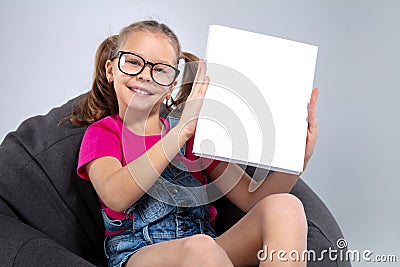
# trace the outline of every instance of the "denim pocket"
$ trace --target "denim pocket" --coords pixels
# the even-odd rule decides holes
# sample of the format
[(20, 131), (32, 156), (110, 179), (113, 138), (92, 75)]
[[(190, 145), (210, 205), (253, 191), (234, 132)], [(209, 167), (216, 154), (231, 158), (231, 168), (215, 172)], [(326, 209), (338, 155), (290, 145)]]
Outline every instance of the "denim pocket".
[(147, 243), (141, 238), (135, 237), (132, 232), (133, 231), (129, 230), (124, 233), (124, 234), (113, 236), (107, 236), (104, 243), (105, 247), (105, 253), (107, 258), (113, 258), (121, 256), (125, 254), (126, 253), (130, 253), (138, 249), (147, 245)]
[(165, 216), (166, 210), (166, 205), (163, 203), (161, 198), (157, 190), (153, 190), (149, 191), (150, 195), (146, 193), (138, 203), (137, 202), (136, 208), (136, 212), (140, 215), (142, 219), (146, 224), (154, 222), (160, 219)]
[(207, 204), (208, 204), (208, 196), (206, 191), (206, 187), (203, 185), (195, 178), (189, 173), (187, 173), (187, 175), (179, 177), (180, 178), (176, 179), (176, 184), (180, 185), (181, 189), (178, 195), (178, 197), (182, 198), (182, 199), (186, 198), (186, 201), (189, 201), (189, 203), (185, 203), (181, 206), (189, 206), (194, 207), (201, 206)]

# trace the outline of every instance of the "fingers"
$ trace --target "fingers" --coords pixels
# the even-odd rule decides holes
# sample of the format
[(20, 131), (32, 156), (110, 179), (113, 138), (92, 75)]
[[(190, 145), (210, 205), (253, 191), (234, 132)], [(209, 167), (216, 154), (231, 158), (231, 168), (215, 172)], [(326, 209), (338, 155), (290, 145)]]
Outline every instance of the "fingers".
[(196, 73), (195, 82), (199, 82), (204, 81), (205, 76), (206, 72), (206, 64), (204, 60), (202, 59), (200, 59), (198, 63), (198, 68)]
[(197, 98), (202, 97), (204, 97), (206, 91), (209, 83), (210, 79), (206, 74), (207, 70), (206, 62), (203, 60), (199, 60), (198, 68), (196, 74), (191, 92), (188, 98), (188, 100)]
[(209, 76), (205, 76), (203, 81), (197, 85), (198, 92), (197, 97), (201, 97), (202, 98), (204, 97), (207, 90), (210, 79)]
[(317, 125), (316, 110), (316, 103), (318, 98), (319, 90), (318, 88), (314, 88), (312, 92), (310, 102), (308, 115), (309, 121), (308, 119), (309, 124), (309, 128), (315, 130), (317, 129)]

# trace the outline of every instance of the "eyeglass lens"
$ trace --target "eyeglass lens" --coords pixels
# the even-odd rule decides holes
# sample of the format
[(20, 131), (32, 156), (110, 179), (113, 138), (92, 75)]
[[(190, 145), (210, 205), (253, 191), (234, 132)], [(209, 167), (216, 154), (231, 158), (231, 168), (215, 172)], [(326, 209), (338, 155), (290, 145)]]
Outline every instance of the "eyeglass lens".
[[(140, 57), (133, 54), (122, 54), (119, 61), (119, 67), (123, 73), (132, 75), (136, 75), (140, 73), (145, 68), (145, 64), (144, 60)], [(164, 85), (169, 85), (173, 82), (176, 77), (176, 71), (173, 67), (166, 64), (161, 63), (157, 63), (152, 66), (151, 71), (151, 75), (154, 81), (159, 84)]]

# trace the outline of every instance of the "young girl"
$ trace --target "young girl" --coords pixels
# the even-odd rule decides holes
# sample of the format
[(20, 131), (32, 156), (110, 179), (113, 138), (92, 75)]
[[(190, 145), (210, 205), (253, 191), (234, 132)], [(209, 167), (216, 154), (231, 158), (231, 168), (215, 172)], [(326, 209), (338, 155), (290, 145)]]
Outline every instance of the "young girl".
[[(182, 58), (187, 62), (198, 61), (194, 55), (182, 52), (177, 37), (166, 25), (153, 21), (140, 21), (123, 28), (118, 35), (109, 37), (99, 47), (96, 54), (94, 79), (92, 89), (72, 114), (71, 120), (80, 125), (89, 125), (81, 144), (78, 167), (78, 175), (91, 181), (100, 199), (106, 232), (105, 251), (110, 266), (266, 266), (306, 266), (305, 262), (295, 258), (294, 250), (301, 254), (306, 249), (307, 227), (303, 206), (299, 200), (288, 193), (299, 176), (275, 172), (268, 177), (256, 191), (250, 193), (248, 189), (251, 178), (235, 164), (216, 161), (208, 162), (191, 154), (196, 123), (209, 80), (206, 74), (206, 63), (200, 59), (194, 82), (181, 87), (176, 101), (172, 101), (171, 94), (176, 85), (179, 72), (177, 68), (178, 61)], [(208, 180), (226, 181), (239, 175), (242, 179), (225, 195), (246, 214), (238, 223), (217, 238), (212, 226), (216, 213), (214, 207), (205, 204), (206, 194), (201, 190), (190, 190), (190, 188), (201, 188)], [(314, 88), (309, 109), (309, 124), (305, 157), (305, 167), (312, 154), (316, 140), (317, 132), (315, 109), (318, 90)], [(160, 119), (160, 110), (164, 99), (176, 105), (186, 102), (179, 120)], [(175, 162), (179, 159), (207, 167), (190, 171)], [(183, 76), (190, 77), (190, 68), (186, 68)], [(265, 257), (260, 261), (258, 256), (261, 249)], [(225, 183), (216, 182), (224, 190)]]

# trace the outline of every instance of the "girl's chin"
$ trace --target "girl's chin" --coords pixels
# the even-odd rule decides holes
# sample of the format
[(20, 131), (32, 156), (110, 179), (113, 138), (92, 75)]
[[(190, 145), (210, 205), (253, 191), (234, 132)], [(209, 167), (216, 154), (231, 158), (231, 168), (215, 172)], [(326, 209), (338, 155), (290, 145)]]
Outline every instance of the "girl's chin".
[(153, 110), (161, 108), (159, 103), (148, 103), (150, 102), (145, 103), (140, 101), (132, 101), (128, 106), (130, 110), (137, 112), (146, 112), (151, 113)]
[(146, 97), (133, 95), (128, 105), (129, 109), (133, 110), (137, 112), (146, 112), (144, 111), (150, 112), (150, 111), (155, 109), (159, 109), (162, 103), (164, 98), (160, 97), (155, 98), (157, 97), (145, 96)]

